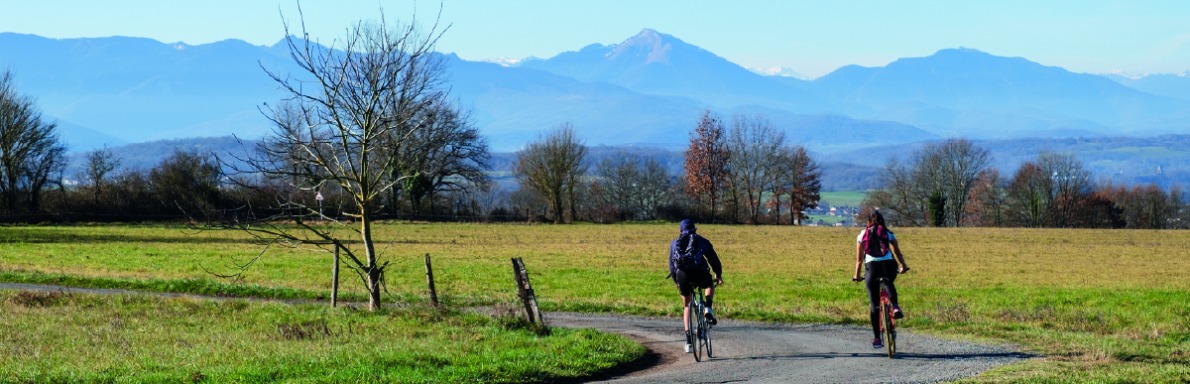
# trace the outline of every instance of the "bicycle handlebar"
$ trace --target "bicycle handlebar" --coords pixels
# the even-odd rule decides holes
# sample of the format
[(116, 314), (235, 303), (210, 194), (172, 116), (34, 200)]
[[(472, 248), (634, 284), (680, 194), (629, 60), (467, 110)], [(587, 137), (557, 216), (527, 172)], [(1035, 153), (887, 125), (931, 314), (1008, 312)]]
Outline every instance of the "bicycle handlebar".
[[(902, 274), (907, 273), (911, 269), (907, 267), (898, 270), (898, 274)], [(854, 282), (859, 282), (864, 281), (864, 280), (863, 276), (858, 278), (854, 277), (851, 280)], [(880, 278), (883, 279), (885, 278)]]

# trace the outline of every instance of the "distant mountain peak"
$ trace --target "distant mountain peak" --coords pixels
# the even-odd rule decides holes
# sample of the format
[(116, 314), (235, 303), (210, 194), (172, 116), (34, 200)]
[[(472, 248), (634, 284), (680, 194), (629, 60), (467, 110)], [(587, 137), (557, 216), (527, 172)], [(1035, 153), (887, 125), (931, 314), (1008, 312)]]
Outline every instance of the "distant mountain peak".
[(962, 46), (955, 48), (950, 48), (942, 49), (938, 52), (942, 52), (946, 51), (962, 53), (973, 54), (980, 54), (987, 55), (987, 53), (978, 49), (967, 47), (963, 47)]
[(636, 35), (615, 46), (607, 55), (608, 59), (613, 60), (624, 58), (640, 60), (645, 64), (658, 63), (668, 63), (670, 59), (670, 54), (674, 46), (673, 42), (681, 42), (674, 37), (660, 33), (652, 29), (646, 28)]
[(766, 76), (783, 77), (788, 77), (803, 80), (810, 80), (810, 77), (791, 68), (777, 66), (775, 67), (748, 67), (747, 69), (755, 73)]
[(947, 48), (939, 50), (931, 55), (923, 57), (908, 57), (897, 59), (885, 68), (893, 68), (911, 66), (948, 66), (954, 68), (965, 68), (965, 72), (970, 72), (973, 66), (985, 68), (995, 71), (1002, 71), (1008, 68), (1053, 68), (1033, 62), (1021, 57), (1009, 57), (996, 55), (973, 48), (961, 47), (957, 48)]
[(504, 57), (499, 57), (494, 59), (486, 60), (485, 61), (497, 64), (503, 67), (510, 67), (514, 66), (527, 59)]
[(942, 57), (965, 58), (982, 58), (995, 57), (994, 55), (977, 49), (965, 47), (960, 47), (956, 48), (947, 48), (941, 49), (934, 53), (931, 57)]
[(629, 41), (633, 40), (650, 41), (658, 41), (662, 40), (665, 35), (657, 31), (650, 28), (644, 28), (636, 35), (628, 39)]

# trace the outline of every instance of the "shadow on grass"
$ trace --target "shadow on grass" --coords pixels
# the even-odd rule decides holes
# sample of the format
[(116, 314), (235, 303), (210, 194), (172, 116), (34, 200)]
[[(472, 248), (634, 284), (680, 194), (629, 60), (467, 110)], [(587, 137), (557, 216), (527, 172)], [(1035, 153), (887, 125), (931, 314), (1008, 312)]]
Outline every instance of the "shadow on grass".
[(261, 241), (251, 238), (245, 238), (198, 236), (183, 230), (178, 230), (175, 234), (166, 235), (164, 231), (151, 235), (86, 234), (71, 233), (67, 234), (36, 234), (22, 236), (18, 234), (11, 234), (5, 239), (0, 240), (0, 243), (47, 244), (67, 243), (72, 244), (119, 244), (132, 242), (137, 243), (195, 244), (249, 244), (254, 245), (261, 244)]
[[(242, 244), (259, 245), (268, 242), (248, 236), (241, 237), (223, 236), (199, 236), (200, 233), (211, 233), (220, 232), (241, 234), (246, 232), (232, 229), (197, 230), (188, 228), (164, 229), (153, 229), (151, 234), (137, 234), (127, 235), (121, 234), (65, 232), (48, 231), (38, 228), (4, 227), (5, 233), (0, 239), (0, 244), (55, 244), (59, 243), (78, 244), (164, 243), (169, 244)], [(429, 241), (406, 239), (384, 240), (383, 243), (406, 244), (453, 244), (452, 240)], [(353, 238), (340, 239), (345, 244), (359, 244), (361, 240)]]

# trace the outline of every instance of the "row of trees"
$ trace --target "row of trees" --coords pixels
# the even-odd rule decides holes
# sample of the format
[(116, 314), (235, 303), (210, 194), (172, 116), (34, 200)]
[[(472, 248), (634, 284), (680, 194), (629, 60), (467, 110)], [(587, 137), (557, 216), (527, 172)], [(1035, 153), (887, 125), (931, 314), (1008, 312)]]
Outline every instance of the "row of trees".
[[(288, 101), (269, 113), (278, 130), (258, 144), (247, 145), (243, 153), (205, 153), (179, 150), (148, 169), (124, 168), (124, 159), (108, 148), (91, 151), (84, 156), (83, 163), (68, 174), (66, 149), (55, 124), (44, 119), (30, 97), (17, 93), (11, 72), (0, 77), (0, 213), (8, 220), (66, 220), (111, 221), (171, 220), (216, 216), (225, 211), (248, 206), (258, 210), (317, 206), (316, 195), (324, 195), (327, 215), (334, 216), (347, 211), (342, 204), (348, 196), (343, 188), (302, 156), (326, 149), (327, 140), (305, 149), (296, 144), (313, 135), (330, 138), (323, 132), (302, 132), (303, 127), (314, 127), (313, 109)], [(486, 162), (490, 157), (485, 139), (464, 112), (445, 101), (433, 100), (417, 114), (415, 127), (407, 123), (393, 130), (385, 142), (392, 145), (370, 151), (394, 153), (392, 166), (380, 174), (390, 187), (378, 192), (377, 214), (417, 218), (443, 209), (434, 202), (451, 201), (486, 190), (490, 182)], [(283, 164), (271, 173), (262, 172), (257, 168)]]
[(249, 201), (267, 201), (267, 197), (254, 190), (235, 188), (225, 185), (220, 165), (213, 156), (194, 152), (176, 151), (150, 170), (120, 169), (121, 159), (106, 148), (88, 153), (85, 169), (77, 177), (79, 182), (69, 186), (62, 182), (55, 182), (54, 187), (42, 192), (44, 211), (39, 214), (29, 214), (32, 220), (55, 218), (61, 220), (109, 221), (146, 220), (175, 220), (208, 215), (219, 210), (241, 205)]
[(686, 192), (696, 200), (700, 216), (713, 218), (725, 217), (733, 222), (756, 223), (781, 223), (783, 208), (788, 217), (788, 223), (799, 224), (806, 218), (803, 210), (817, 206), (820, 198), (821, 172), (817, 163), (811, 159), (803, 146), (792, 146), (785, 143), (784, 133), (776, 129), (765, 117), (738, 115), (732, 119), (730, 131), (726, 129), (721, 118), (710, 111), (705, 111), (692, 134), (690, 145), (685, 154)]
[(817, 205), (820, 198), (821, 176), (817, 163), (811, 159), (804, 147), (786, 145), (784, 135), (762, 116), (735, 116), (729, 131), (718, 116), (707, 110), (691, 132), (690, 145), (685, 152), (684, 175), (672, 175), (654, 158), (627, 155), (604, 160), (591, 173), (585, 161), (586, 149), (568, 123), (518, 153), (514, 172), (526, 196), (517, 200), (526, 212), (541, 211), (541, 216), (556, 223), (585, 219), (599, 222), (664, 218), (697, 217), (703, 220), (751, 223), (784, 223), (800, 224), (806, 217), (803, 210)]
[[(507, 195), (492, 190), (486, 170), (487, 146), (464, 112), (437, 97), (403, 124), (397, 124), (371, 154), (387, 153), (376, 180), (386, 187), (371, 200), (373, 214), (386, 216), (518, 220), (615, 222), (689, 217), (726, 222), (799, 224), (805, 208), (817, 205), (820, 171), (803, 147), (785, 145), (783, 136), (761, 116), (735, 116), (728, 128), (718, 116), (706, 111), (692, 130), (682, 175), (673, 175), (655, 158), (638, 153), (607, 157), (597, 164), (587, 164), (587, 150), (570, 124), (564, 125), (519, 152), (514, 170), (522, 190)], [(52, 123), (44, 122), (30, 98), (16, 93), (10, 72), (0, 78), (0, 194), (2, 211), (11, 219), (68, 214), (80, 220), (138, 220), (209, 216), (220, 211), (247, 206), (281, 212), (283, 206), (312, 215), (339, 216), (348, 211), (349, 191), (329, 176), (352, 167), (342, 162), (334, 172), (316, 166), (337, 157), (301, 157), (320, 154), (331, 141), (309, 141), (316, 144), (303, 149), (304, 137), (329, 137), (326, 132), (301, 131), (315, 125), (314, 109), (290, 102), (270, 111), (278, 131), (260, 144), (248, 167), (276, 166), (268, 179), (260, 172), (245, 172), (233, 178), (223, 172), (227, 167), (205, 153), (177, 152), (151, 170), (120, 170), (121, 160), (108, 148), (91, 152), (72, 183), (65, 183), (65, 150)], [(1085, 167), (1071, 154), (1041, 153), (1007, 178), (990, 166), (990, 153), (966, 140), (954, 139), (921, 147), (905, 161), (893, 158), (883, 171), (883, 187), (870, 193), (865, 206), (882, 208), (897, 225), (1136, 228), (1185, 228), (1189, 222), (1181, 189), (1094, 183)], [(318, 207), (316, 193), (325, 197), (326, 207)]]
[(894, 158), (886, 167), (883, 176), (883, 188), (869, 193), (864, 206), (886, 210), (887, 217), (898, 225), (921, 226), (985, 226), (1114, 228), (1186, 228), (1190, 223), (1183, 193), (1176, 187), (1167, 192), (1154, 185), (1127, 187), (1114, 185), (1109, 182), (1096, 185), (1090, 173), (1074, 155), (1046, 152), (1021, 165), (1011, 178), (1006, 179), (995, 169), (989, 167), (990, 157), (987, 151), (964, 139), (951, 139), (944, 142), (930, 144), (914, 152), (906, 163)]

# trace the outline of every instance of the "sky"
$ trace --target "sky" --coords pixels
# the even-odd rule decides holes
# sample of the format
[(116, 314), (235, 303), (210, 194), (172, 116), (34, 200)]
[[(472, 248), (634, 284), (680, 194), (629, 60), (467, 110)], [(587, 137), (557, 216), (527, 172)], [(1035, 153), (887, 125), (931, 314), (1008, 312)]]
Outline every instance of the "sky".
[[(545, 58), (593, 44), (616, 44), (647, 28), (671, 35), (747, 68), (788, 68), (812, 79), (846, 65), (883, 66), (899, 58), (927, 56), (942, 49), (966, 47), (1000, 56), (1017, 57), (1082, 73), (1160, 74), (1190, 71), (1190, 0), (1123, 1), (1109, 0), (1007, 0), (985, 1), (964, 0), (834, 1), (772, 0), (733, 1), (687, 0), (419, 0), (305, 0), (301, 4), (308, 34), (325, 44), (344, 35), (347, 28), (359, 21), (378, 21), (381, 8), (388, 22), (415, 22), (427, 30), (437, 20), (440, 27), (448, 26), (436, 49), (469, 60), (536, 57)], [(26, 33), (55, 38), (129, 36), (196, 45), (236, 38), (257, 45), (272, 45), (284, 36), (283, 14), (289, 21), (292, 31), (300, 30), (296, 1), (256, 0), (0, 0), (0, 32)]]

